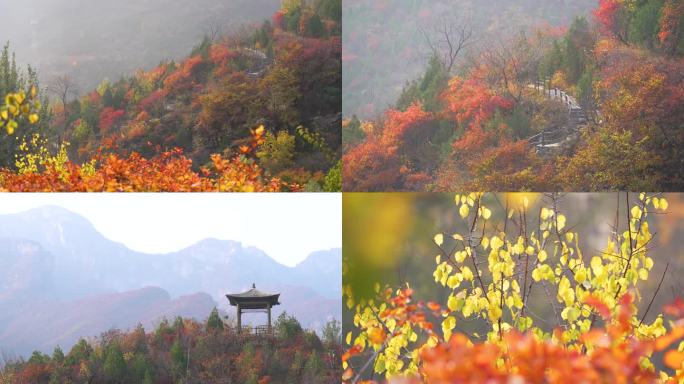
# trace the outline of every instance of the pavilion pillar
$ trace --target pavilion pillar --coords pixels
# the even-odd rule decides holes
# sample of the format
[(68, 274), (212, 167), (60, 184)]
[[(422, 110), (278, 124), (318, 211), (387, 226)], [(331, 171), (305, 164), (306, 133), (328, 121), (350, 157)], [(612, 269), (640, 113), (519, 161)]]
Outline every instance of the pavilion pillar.
[(268, 306), (267, 310), (268, 316), (268, 330), (269, 334), (270, 334), (272, 330), (271, 319), (271, 303), (269, 303)]
[(238, 334), (242, 333), (241, 320), (241, 310), (239, 302), (237, 305), (237, 322)]

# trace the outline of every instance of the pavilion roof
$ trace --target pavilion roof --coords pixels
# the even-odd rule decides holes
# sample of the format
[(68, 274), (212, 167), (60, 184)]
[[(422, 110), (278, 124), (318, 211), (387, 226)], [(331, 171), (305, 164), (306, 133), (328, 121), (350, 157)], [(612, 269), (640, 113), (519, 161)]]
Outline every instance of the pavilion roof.
[(262, 303), (265, 305), (270, 303), (271, 306), (280, 304), (278, 301), (280, 293), (269, 293), (261, 291), (256, 289), (255, 285), (253, 284), (251, 289), (247, 291), (242, 293), (232, 294), (227, 294), (226, 296), (229, 300), (231, 306), (235, 306), (239, 303), (242, 305), (246, 304), (251, 305)]

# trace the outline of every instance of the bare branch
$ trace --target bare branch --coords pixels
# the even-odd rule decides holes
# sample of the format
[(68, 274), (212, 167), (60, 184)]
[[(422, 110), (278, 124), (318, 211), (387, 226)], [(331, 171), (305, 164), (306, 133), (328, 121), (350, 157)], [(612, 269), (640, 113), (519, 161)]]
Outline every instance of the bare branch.
[(428, 31), (419, 26), (419, 30), (423, 36), (432, 55), (440, 60), (447, 73), (451, 73), (459, 57), (463, 52), (466, 49), (474, 43), (474, 36), (473, 29), (469, 22), (455, 22), (443, 18), (439, 24)]

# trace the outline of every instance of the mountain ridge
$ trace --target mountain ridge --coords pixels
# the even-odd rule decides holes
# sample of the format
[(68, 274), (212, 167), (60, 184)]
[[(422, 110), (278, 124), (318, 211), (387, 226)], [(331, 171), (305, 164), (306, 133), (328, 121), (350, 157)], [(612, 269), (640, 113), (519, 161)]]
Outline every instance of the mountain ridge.
[[(280, 292), (282, 305), (274, 308), (274, 317), (284, 311), (295, 315), (305, 327), (320, 329), (329, 318), (341, 319), (341, 280), (341, 249), (314, 252), (294, 268), (281, 264), (256, 247), (244, 247), (240, 241), (205, 239), (178, 251), (160, 254), (149, 254), (131, 250), (124, 245), (106, 238), (85, 218), (64, 208), (45, 206), (36, 209), (0, 216), (0, 300), (0, 350), (9, 350), (23, 355), (37, 349), (47, 352), (58, 342), (63, 347), (68, 347), (82, 336), (95, 336), (111, 328), (130, 328), (140, 323), (151, 327), (162, 318), (191, 317), (203, 321), (214, 306), (234, 319), (234, 309), (228, 306), (225, 294), (245, 291), (254, 283), (262, 290)], [(312, 273), (312, 266), (327, 265), (322, 273)], [(45, 324), (40, 322), (50, 322), (50, 332), (44, 332)]]

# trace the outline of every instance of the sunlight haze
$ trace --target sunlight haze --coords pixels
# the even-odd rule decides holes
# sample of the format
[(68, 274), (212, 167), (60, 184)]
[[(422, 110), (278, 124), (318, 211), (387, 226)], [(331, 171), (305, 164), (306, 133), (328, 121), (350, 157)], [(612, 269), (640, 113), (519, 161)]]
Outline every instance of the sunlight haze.
[(60, 206), (85, 217), (107, 238), (124, 244), (132, 250), (150, 253), (159, 253), (176, 251), (207, 238), (240, 241), (243, 245), (257, 247), (282, 264), (294, 266), (312, 252), (341, 246), (341, 197), (335, 194), (21, 194), (4, 196), (0, 208), (0, 214), (16, 213), (48, 205)]

